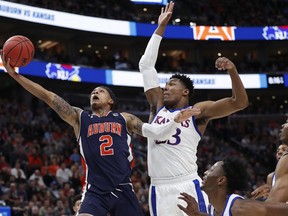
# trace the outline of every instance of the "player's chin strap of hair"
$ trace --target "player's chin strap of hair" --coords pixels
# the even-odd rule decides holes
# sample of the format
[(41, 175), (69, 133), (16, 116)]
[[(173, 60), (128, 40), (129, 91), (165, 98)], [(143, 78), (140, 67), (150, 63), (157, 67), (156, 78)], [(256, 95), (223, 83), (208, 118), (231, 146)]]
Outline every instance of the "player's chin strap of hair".
[(180, 123), (175, 122), (173, 119), (167, 123), (160, 125), (145, 123), (143, 124), (142, 129), (142, 133), (144, 137), (147, 137), (155, 139), (162, 141), (166, 140), (170, 137), (176, 133), (177, 125), (179, 128), (180, 124)]
[(148, 43), (145, 51), (143, 56), (141, 58), (139, 64), (139, 69), (143, 76), (143, 80), (144, 90), (145, 92), (150, 89), (154, 88), (159, 87), (159, 82), (157, 72), (155, 68), (156, 61), (158, 56), (158, 52), (160, 44), (162, 37), (156, 34), (153, 34)]

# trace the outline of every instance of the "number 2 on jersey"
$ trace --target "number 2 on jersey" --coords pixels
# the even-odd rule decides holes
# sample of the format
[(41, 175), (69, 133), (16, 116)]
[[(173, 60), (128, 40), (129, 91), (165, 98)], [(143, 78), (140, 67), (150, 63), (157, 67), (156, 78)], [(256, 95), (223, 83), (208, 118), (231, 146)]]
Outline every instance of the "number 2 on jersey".
[(100, 152), (101, 156), (105, 156), (114, 155), (114, 150), (111, 146), (113, 145), (113, 138), (109, 135), (102, 135), (99, 139), (100, 142), (104, 142), (100, 145)]

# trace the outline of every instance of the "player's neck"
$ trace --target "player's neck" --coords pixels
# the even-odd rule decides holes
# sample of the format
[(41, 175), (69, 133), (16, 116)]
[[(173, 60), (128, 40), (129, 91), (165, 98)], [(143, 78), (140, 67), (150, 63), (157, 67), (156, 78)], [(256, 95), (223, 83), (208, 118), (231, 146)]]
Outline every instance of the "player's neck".
[(218, 191), (215, 194), (214, 192), (212, 196), (208, 196), (210, 200), (211, 205), (212, 204), (215, 210), (216, 215), (222, 215), (222, 213), (225, 207), (226, 201), (228, 197), (224, 194)]
[(94, 111), (94, 115), (95, 114), (100, 117), (107, 116), (107, 114), (112, 110), (108, 109), (102, 108), (100, 109), (96, 109), (98, 110)]
[(170, 110), (182, 109), (189, 106), (190, 105), (186, 102), (180, 101), (179, 102), (172, 104), (166, 105), (166, 109), (167, 108)]

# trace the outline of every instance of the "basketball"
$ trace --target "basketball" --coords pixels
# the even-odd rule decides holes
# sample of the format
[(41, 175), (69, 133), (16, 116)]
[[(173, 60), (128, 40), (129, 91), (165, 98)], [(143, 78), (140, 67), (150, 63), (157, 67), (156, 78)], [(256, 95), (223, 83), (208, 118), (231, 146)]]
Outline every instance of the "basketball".
[(35, 50), (34, 47), (33, 43), (26, 37), (21, 35), (16, 35), (11, 37), (4, 43), (3, 47), (3, 51), (5, 54), (5, 59), (6, 61), (9, 57), (10, 59), (10, 65), (13, 67), (21, 67), (25, 66), (29, 64), (33, 58)]

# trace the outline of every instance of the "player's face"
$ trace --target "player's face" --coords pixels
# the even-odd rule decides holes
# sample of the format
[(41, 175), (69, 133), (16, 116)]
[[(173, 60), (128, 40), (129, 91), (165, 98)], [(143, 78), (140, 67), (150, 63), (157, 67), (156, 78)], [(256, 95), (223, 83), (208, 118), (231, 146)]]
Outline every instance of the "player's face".
[(284, 125), (283, 123), (280, 134), (280, 139), (282, 143), (286, 143), (287, 145), (288, 141), (288, 119)]
[(284, 153), (288, 152), (288, 144), (282, 144), (277, 148), (276, 157), (277, 161), (279, 161), (283, 154), (286, 154)]
[(104, 88), (100, 87), (96, 87), (92, 92), (90, 98), (90, 103), (92, 110), (99, 109), (99, 108), (103, 108), (111, 103), (113, 103), (113, 101), (110, 96), (109, 92)]
[(216, 188), (218, 184), (219, 177), (224, 176), (223, 171), (223, 167), (222, 169), (223, 162), (221, 161), (219, 161), (215, 163), (209, 170), (205, 171), (203, 179), (203, 181), (201, 189), (207, 192), (215, 190), (215, 186)]
[(189, 95), (189, 91), (183, 84), (179, 79), (173, 78), (166, 83), (163, 93), (164, 101), (164, 105), (167, 106), (176, 106), (183, 98), (183, 96), (187, 96), (188, 93)]

